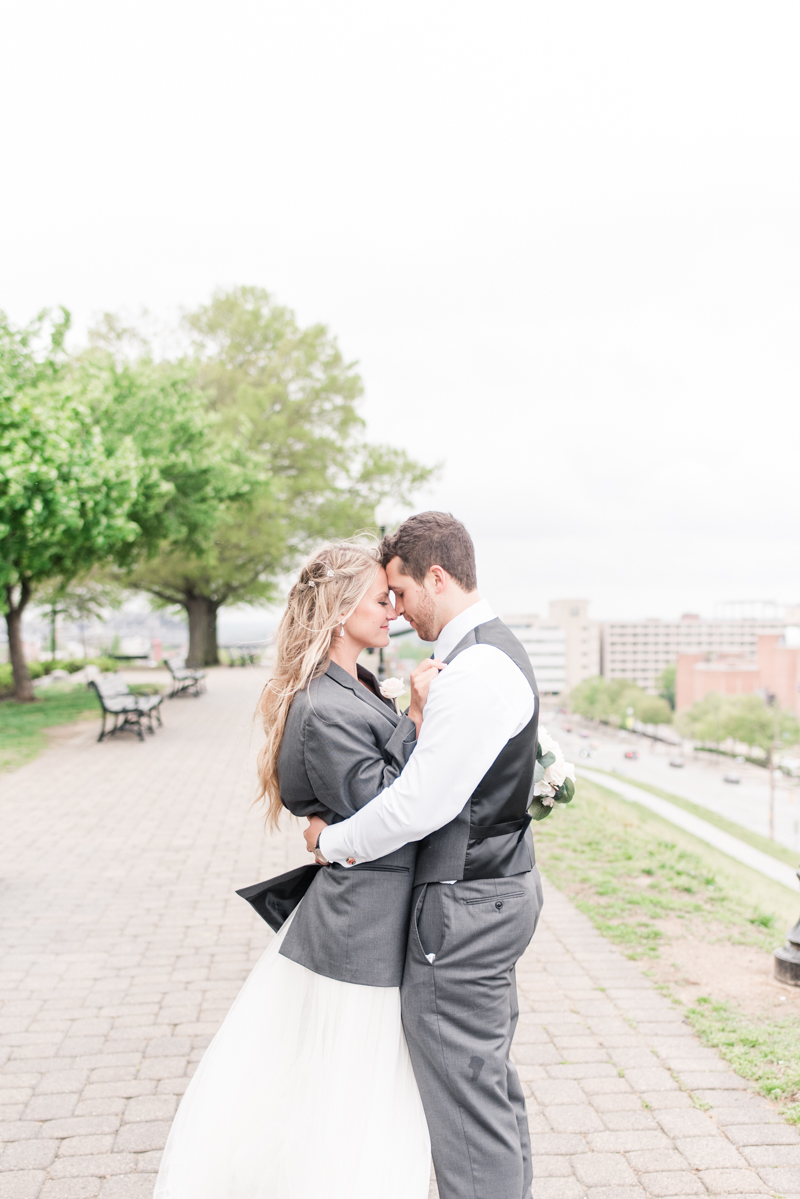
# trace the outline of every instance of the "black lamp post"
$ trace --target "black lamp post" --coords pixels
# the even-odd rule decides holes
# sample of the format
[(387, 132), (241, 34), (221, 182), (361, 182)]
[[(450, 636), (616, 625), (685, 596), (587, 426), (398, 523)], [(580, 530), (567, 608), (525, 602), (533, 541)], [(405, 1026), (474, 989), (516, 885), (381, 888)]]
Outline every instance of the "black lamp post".
[[(386, 676), (385, 671), (384, 656), (384, 652), (383, 648), (379, 648), (379, 658), (377, 676), (379, 682), (383, 682)], [(380, 525), (380, 536), (382, 541), (386, 533), (386, 525)]]
[[(784, 946), (774, 951), (774, 975), (778, 981), (789, 985), (800, 986), (800, 918), (787, 934), (786, 942)], [(796, 873), (800, 880), (800, 869)]]

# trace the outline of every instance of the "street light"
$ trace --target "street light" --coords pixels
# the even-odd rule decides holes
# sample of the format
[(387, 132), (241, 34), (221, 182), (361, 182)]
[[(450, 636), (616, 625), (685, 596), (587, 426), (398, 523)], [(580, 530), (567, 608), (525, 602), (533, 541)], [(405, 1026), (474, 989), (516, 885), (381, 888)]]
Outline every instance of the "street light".
[[(800, 917), (795, 925), (787, 934), (786, 942), (784, 946), (775, 950), (773, 955), (774, 963), (774, 976), (780, 982), (794, 986), (800, 986)], [(797, 874), (800, 880), (800, 869)]]

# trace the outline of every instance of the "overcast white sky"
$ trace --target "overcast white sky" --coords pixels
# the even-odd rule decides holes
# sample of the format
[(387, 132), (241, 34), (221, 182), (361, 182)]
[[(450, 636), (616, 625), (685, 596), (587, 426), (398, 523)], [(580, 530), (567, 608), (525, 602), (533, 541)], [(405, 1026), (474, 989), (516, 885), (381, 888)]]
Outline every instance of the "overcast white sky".
[(549, 597), (587, 595), (598, 617), (711, 613), (717, 601), (760, 598), (800, 602), (798, 539), (800, 242), (800, 9), (794, 0), (409, 1), (394, 6), (361, 0), (70, 0), (18, 0), (0, 9), (0, 98), (4, 119), (0, 215), (0, 306), (22, 322), (44, 305), (67, 304), (80, 330), (102, 310), (147, 308), (165, 317), (205, 299), (215, 285), (264, 285), (306, 321), (324, 320), (363, 370), (369, 433), (445, 466), (441, 481), (420, 503), (454, 510), (475, 534), (483, 590), (499, 610), (543, 610)]

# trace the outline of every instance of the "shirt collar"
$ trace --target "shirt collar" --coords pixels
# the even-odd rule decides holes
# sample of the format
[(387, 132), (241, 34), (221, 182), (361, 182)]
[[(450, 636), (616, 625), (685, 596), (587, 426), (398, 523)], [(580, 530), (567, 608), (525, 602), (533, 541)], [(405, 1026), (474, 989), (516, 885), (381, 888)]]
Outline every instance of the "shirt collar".
[(441, 660), (445, 659), (465, 636), (474, 628), (495, 618), (495, 614), (486, 600), (480, 600), (462, 612), (448, 623), (441, 631), (434, 647), (434, 656)]

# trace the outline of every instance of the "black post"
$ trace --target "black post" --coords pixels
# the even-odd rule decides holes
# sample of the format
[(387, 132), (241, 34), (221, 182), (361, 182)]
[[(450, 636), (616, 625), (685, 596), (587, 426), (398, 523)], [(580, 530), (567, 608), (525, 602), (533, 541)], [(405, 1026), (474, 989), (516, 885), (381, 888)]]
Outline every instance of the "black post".
[[(774, 976), (779, 982), (794, 986), (800, 986), (800, 918), (787, 935), (785, 946), (774, 950)], [(800, 869), (796, 873), (800, 880)]]
[[(379, 658), (377, 676), (378, 682), (383, 682), (386, 676), (385, 672), (384, 655), (384, 651), (382, 647), (379, 650)], [(386, 534), (386, 525), (379, 526), (381, 541)]]

